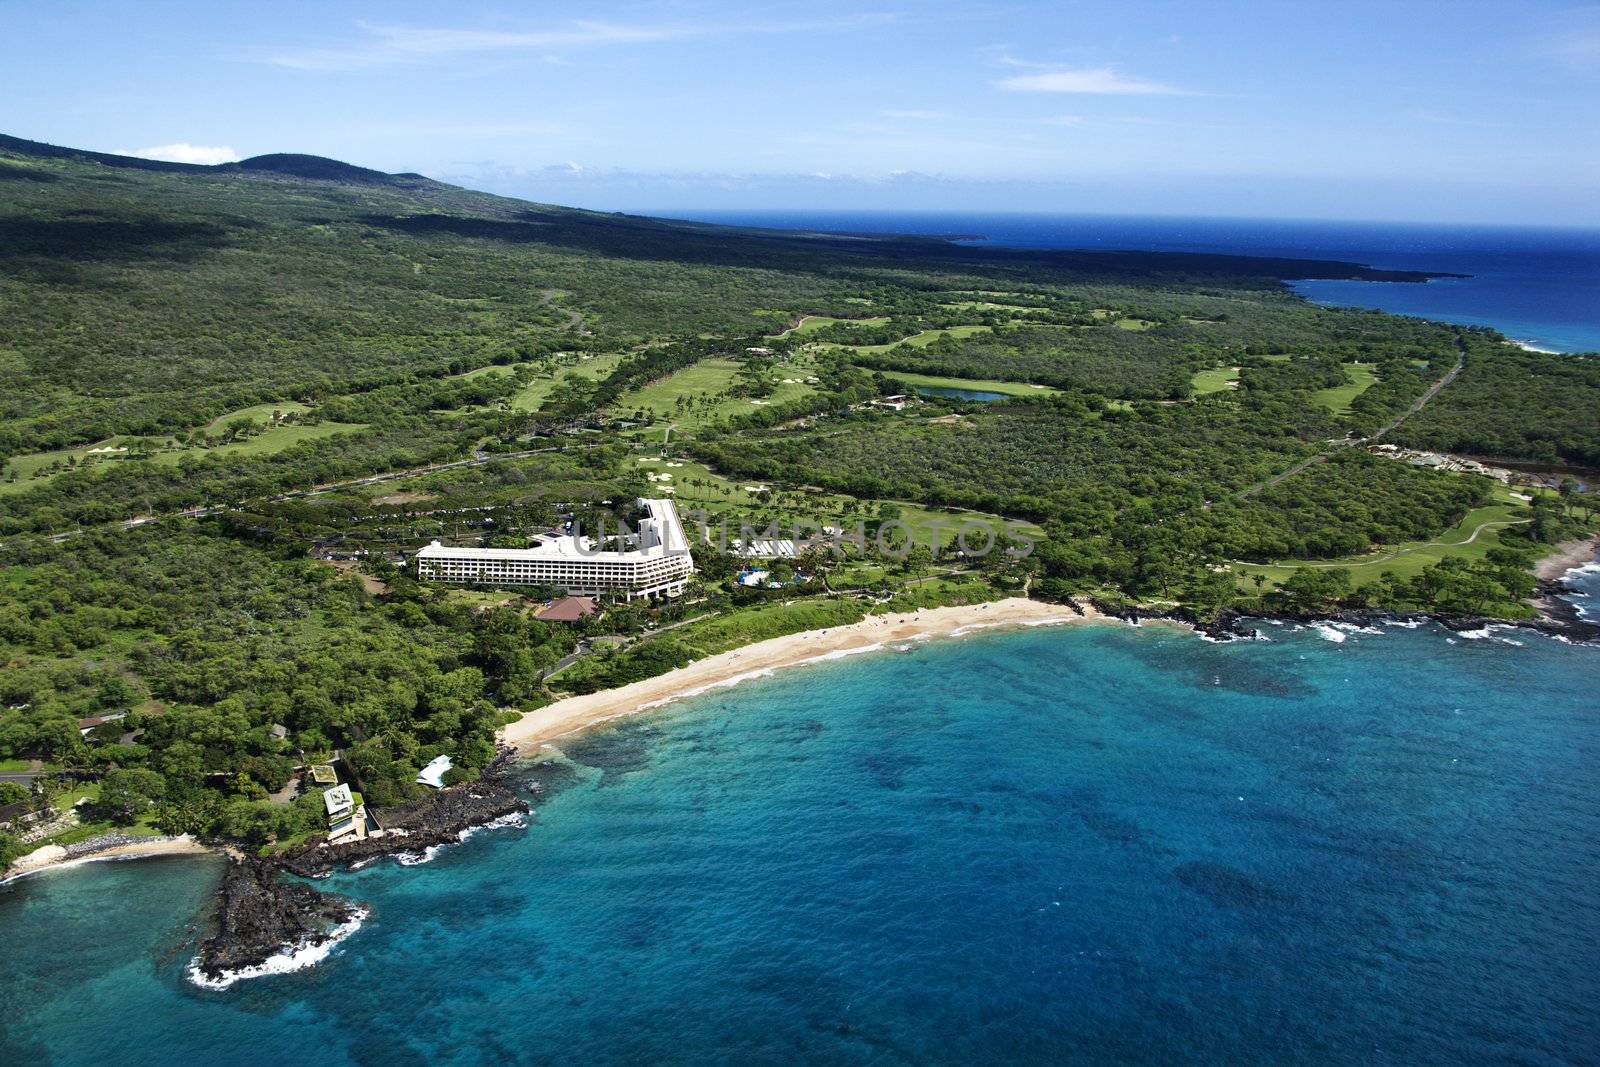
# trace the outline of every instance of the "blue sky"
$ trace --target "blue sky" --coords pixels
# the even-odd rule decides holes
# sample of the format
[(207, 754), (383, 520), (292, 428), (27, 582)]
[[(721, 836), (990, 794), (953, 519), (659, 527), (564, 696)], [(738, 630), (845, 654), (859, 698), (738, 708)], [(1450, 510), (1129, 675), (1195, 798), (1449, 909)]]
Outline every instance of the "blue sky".
[(609, 209), (822, 208), (1074, 211), (1600, 224), (1600, 4), (1520, 2), (1309, 2), (872, 3), (562, 2), (417, 4), (401, 2), (0, 2), (0, 130), (60, 144), (211, 162), (272, 151), (310, 152), (536, 199)]

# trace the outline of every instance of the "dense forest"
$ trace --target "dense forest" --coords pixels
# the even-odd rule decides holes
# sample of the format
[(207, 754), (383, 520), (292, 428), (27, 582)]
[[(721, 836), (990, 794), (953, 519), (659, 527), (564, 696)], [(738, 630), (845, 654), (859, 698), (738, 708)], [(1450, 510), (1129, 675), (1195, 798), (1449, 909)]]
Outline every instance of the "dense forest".
[[(1358, 605), (1526, 615), (1530, 560), (1594, 523), (1593, 499), (1569, 484), (1515, 494), (1488, 478), (1376, 450), (1376, 432), (1387, 444), (1542, 464), (1600, 465), (1600, 360), (1523, 352), (1492, 332), (1306, 304), (1280, 284), (1298, 276), (1419, 280), (1348, 264), (1184, 254), (983, 250), (922, 238), (849, 239), (673, 222), (531, 204), (308, 157), (276, 156), (215, 168), (153, 163), (0, 138), (0, 763), (61, 775), (53, 803), (82, 803), (85, 825), (216, 833), (264, 844), (299, 838), (322, 826), (318, 804), (285, 788), (306, 761), (338, 757), (375, 806), (413, 798), (417, 768), (441, 753), (468, 779), (492, 757), (494, 732), (507, 717), (563, 694), (623, 683), (759, 637), (854, 620), (864, 613), (1017, 594), (1108, 599), (1214, 614), (1224, 608), (1311, 612)], [(782, 563), (771, 583), (738, 584), (744, 562), (703, 545), (690, 601), (653, 609), (617, 604), (578, 628), (533, 617), (546, 591), (425, 588), (411, 578), (405, 555), (431, 539), (514, 547), (559, 522), (616, 522), (634, 497), (662, 493), (735, 525), (852, 516), (874, 534), (898, 522), (934, 543)], [(1030, 531), (1031, 554), (962, 559), (941, 529), (974, 516)], [(1363, 554), (1466, 536), (1488, 531), (1475, 550), (1375, 574)], [(0, 863), (21, 846), (0, 831)]]

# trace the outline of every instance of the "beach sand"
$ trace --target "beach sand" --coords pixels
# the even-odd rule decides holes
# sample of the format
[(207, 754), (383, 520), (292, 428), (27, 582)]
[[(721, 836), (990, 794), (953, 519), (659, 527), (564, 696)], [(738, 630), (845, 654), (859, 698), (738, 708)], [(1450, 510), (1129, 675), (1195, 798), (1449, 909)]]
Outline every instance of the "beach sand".
[(1566, 542), (1556, 546), (1553, 552), (1538, 563), (1535, 569), (1536, 576), (1542, 580), (1558, 580), (1568, 571), (1595, 561), (1600, 549), (1600, 535), (1592, 537)]
[(83, 855), (71, 856), (60, 846), (44, 846), (18, 859), (4, 874), (4, 882), (49, 869), (74, 866), (85, 863), (113, 860), (128, 860), (161, 856), (209, 854), (214, 850), (187, 835), (174, 838), (163, 838), (118, 845)]
[(1004, 626), (1026, 626), (1094, 621), (1102, 617), (1088, 608), (1083, 616), (1068, 608), (1018, 597), (980, 605), (926, 609), (915, 612), (872, 616), (858, 623), (774, 638), (700, 660), (667, 673), (618, 688), (565, 699), (528, 713), (502, 730), (503, 742), (525, 751), (585, 729), (709, 690), (785, 667), (872, 650), (888, 644)]

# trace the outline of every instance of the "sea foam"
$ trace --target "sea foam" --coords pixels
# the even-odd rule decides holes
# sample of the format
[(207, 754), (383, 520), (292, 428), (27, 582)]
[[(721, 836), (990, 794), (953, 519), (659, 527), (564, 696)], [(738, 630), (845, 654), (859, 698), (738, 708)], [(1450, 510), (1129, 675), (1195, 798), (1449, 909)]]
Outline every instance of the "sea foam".
[(243, 980), (291, 973), (312, 967), (329, 957), (335, 948), (359, 929), (369, 913), (366, 909), (358, 909), (352, 918), (328, 931), (322, 940), (304, 941), (254, 966), (223, 972), (219, 978), (211, 978), (200, 969), (198, 956), (191, 960), (185, 970), (185, 976), (193, 985), (216, 991), (222, 991)]

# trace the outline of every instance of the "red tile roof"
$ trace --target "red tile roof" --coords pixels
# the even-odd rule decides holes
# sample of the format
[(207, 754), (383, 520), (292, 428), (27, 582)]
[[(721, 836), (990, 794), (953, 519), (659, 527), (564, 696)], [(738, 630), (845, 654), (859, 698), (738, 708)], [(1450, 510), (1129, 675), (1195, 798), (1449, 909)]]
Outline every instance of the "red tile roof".
[(555, 601), (536, 612), (535, 617), (541, 621), (575, 622), (598, 613), (598, 603), (593, 597), (569, 596)]

